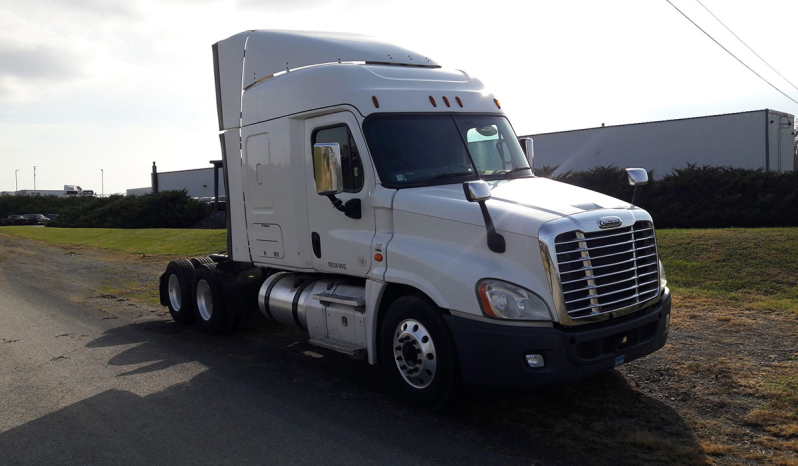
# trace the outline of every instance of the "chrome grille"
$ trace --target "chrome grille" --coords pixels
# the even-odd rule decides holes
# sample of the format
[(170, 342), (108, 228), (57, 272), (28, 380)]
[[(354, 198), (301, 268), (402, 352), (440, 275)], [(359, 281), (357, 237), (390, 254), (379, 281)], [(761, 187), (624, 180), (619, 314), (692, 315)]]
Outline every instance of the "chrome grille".
[(631, 226), (593, 232), (572, 231), (558, 235), (555, 239), (556, 255), (566, 310), (570, 318), (577, 319), (606, 313), (629, 307), (656, 297), (659, 292), (659, 283), (656, 242), (653, 225), (650, 221), (639, 221)]

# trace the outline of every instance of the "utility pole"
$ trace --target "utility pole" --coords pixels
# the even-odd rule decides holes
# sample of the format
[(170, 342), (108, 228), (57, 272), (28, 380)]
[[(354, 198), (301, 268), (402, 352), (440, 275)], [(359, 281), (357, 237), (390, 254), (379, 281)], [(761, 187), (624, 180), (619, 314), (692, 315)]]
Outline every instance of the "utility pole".
[(101, 169), (101, 187), (102, 185), (101, 197), (104, 197), (104, 171), (105, 170)]
[(35, 166), (33, 167), (34, 171), (34, 192), (36, 189), (36, 169), (37, 167)]
[(16, 169), (15, 172), (15, 196), (17, 191), (18, 193), (18, 173), (19, 169)]

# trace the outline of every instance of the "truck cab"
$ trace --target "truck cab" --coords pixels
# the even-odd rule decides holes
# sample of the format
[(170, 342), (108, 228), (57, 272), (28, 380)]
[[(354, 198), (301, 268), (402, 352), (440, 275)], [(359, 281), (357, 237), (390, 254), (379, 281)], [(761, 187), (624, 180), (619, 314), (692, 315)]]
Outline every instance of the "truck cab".
[[(652, 218), (646, 211), (624, 201), (533, 175), (532, 143), (520, 143), (499, 102), (479, 80), (462, 71), (443, 68), (425, 55), (359, 35), (260, 30), (243, 32), (214, 45), (218, 113), (228, 208), (228, 253), (205, 262), (168, 268), (161, 281), (162, 302), (178, 320), (193, 320), (212, 334), (228, 328), (238, 310), (254, 302), (265, 317), (309, 332), (310, 343), (382, 365), (403, 396), (416, 404), (435, 407), (451, 402), (464, 384), (531, 386), (566, 382), (611, 368), (663, 347), (669, 328), (670, 296), (658, 255)], [(260, 272), (254, 284), (242, 285), (240, 277), (254, 271)]]

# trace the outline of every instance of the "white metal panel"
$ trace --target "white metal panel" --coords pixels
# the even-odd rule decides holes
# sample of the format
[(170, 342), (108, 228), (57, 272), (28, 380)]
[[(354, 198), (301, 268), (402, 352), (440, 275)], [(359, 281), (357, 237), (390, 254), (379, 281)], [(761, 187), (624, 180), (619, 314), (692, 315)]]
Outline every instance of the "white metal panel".
[[(285, 116), (340, 105), (354, 106), (362, 116), (380, 112), (471, 112), (503, 114), (503, 110), (497, 108), (493, 95), (487, 92), (482, 82), (459, 71), (436, 69), (412, 68), (401, 70), (392, 70), (390, 66), (343, 64), (335, 64), (304, 69), (261, 82), (243, 93), (242, 122), (244, 126)], [(435, 99), (435, 105), (430, 100), (430, 95)], [(373, 98), (377, 99), (379, 107), (375, 105)], [(457, 102), (458, 97), (462, 103), (462, 108)], [(444, 101), (443, 97), (447, 97), (449, 105)]]
[(224, 130), (239, 127), (240, 117), (243, 63), (246, 40), (251, 32), (247, 31), (230, 37), (215, 44), (214, 50), (217, 102), (217, 110), (219, 114), (219, 129)]
[(243, 187), (240, 144), (240, 130), (234, 129), (223, 132), (221, 138), (223, 155), (227, 172), (228, 186), (230, 193), (227, 197), (227, 213), (229, 217), (229, 224), (232, 250), (227, 253), (234, 261), (243, 262), (250, 262), (251, 258), (247, 236), (247, 225), (244, 206)]
[(583, 170), (597, 166), (640, 167), (654, 171), (655, 178), (660, 178), (679, 168), (685, 168), (689, 162), (701, 165), (726, 166), (756, 169), (774, 168), (771, 163), (778, 160), (774, 154), (777, 150), (775, 135), (768, 136), (769, 121), (766, 110), (723, 115), (595, 128), (590, 129), (533, 135), (535, 147), (535, 167), (560, 165), (557, 174), (570, 170)]
[(774, 171), (786, 171), (795, 169), (794, 160), (794, 141), (793, 136), (794, 126), (794, 116), (780, 112), (770, 110), (768, 113), (768, 130), (769, 158), (768, 169)]
[[(239, 226), (244, 236), (249, 233), (253, 255), (252, 259), (256, 264), (276, 266), (286, 269), (309, 269), (311, 265), (310, 236), (306, 211), (304, 121), (281, 118), (275, 120), (241, 128), (244, 149), (241, 178), (244, 182), (240, 189), (244, 192), (247, 224)], [(255, 253), (256, 229), (263, 224), (278, 225), (282, 233), (284, 253), (277, 256), (263, 257)], [(273, 202), (263, 199), (265, 188), (257, 183), (259, 171), (263, 182), (272, 184), (269, 192), (273, 197)]]
[(246, 46), (246, 61), (244, 69), (244, 89), (263, 78), (267, 78), (279, 72), (314, 65), (345, 61), (355, 61), (428, 66), (439, 66), (435, 62), (422, 54), (366, 36), (340, 33), (266, 30), (251, 31)]

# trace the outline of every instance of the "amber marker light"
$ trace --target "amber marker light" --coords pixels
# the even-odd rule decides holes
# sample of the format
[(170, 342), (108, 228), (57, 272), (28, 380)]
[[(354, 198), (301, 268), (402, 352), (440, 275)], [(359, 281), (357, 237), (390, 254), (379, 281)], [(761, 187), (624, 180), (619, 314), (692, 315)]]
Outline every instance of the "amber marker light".
[(433, 96), (429, 96), (429, 99), (433, 107), (437, 107), (436, 101), (435, 100)]
[(488, 285), (487, 283), (481, 283), (479, 286), (479, 297), (481, 301), (482, 307), (485, 313), (492, 317), (496, 317), (492, 311), (487, 291)]
[(372, 100), (375, 107), (375, 108), (379, 108), (379, 104), (378, 100), (376, 96), (372, 96)]
[(463, 105), (463, 104), (459, 96), (456, 96), (456, 100), (458, 104), (462, 109)]
[(383, 255), (378, 253), (374, 255), (374, 257), (375, 261), (380, 262), (384, 261), (383, 260)]
[(494, 103), (496, 104), (497, 108), (501, 109), (500, 103), (499, 103), (498, 99), (494, 99)]
[(450, 103), (447, 97), (445, 96), (442, 97), (442, 98), (446, 106), (446, 107), (450, 107)]

